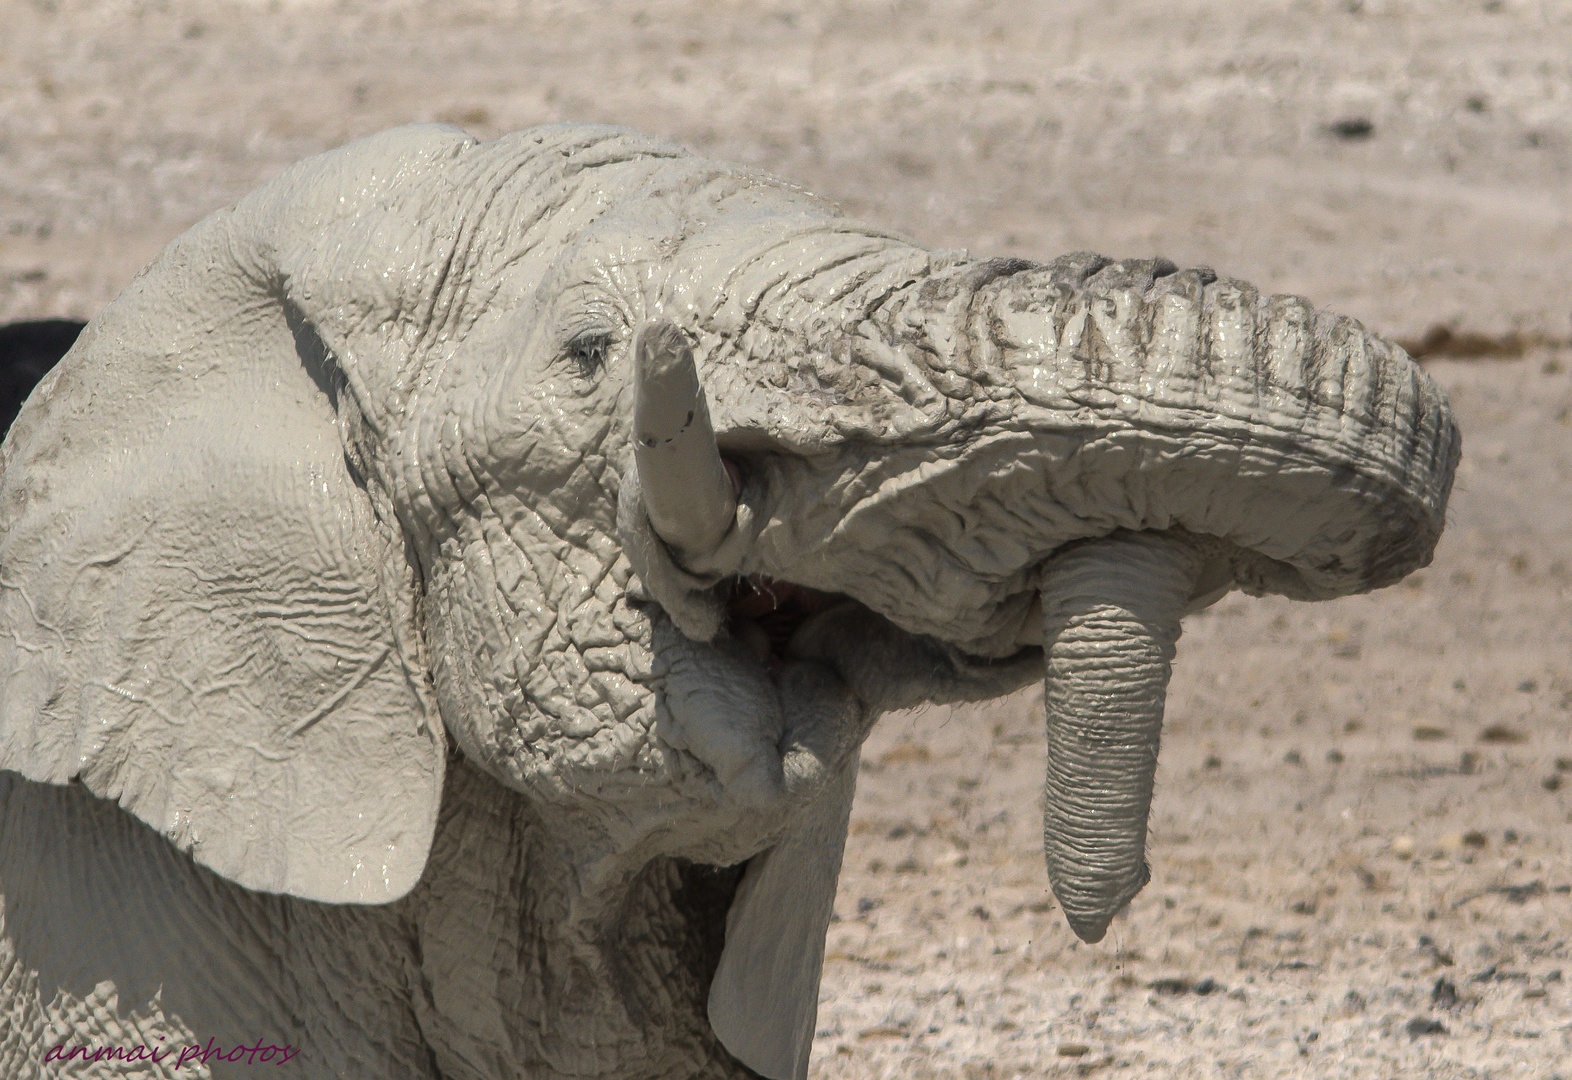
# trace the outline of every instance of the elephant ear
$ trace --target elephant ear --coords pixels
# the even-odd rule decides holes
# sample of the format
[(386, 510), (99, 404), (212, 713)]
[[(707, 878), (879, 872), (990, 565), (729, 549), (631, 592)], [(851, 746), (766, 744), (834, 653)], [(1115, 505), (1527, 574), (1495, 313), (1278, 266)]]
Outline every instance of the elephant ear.
[(175, 242), (93, 325), (23, 410), (0, 456), (0, 766), (56, 785), (78, 780), (99, 797), (113, 799), (204, 865), (246, 887), (322, 901), (376, 903), (398, 899), (418, 881), (431, 842), (445, 765), (444, 740), (415, 628), (417, 574), (385, 497), (363, 477), (354, 448), (364, 423), (335, 360), (274, 284), (246, 265), (230, 215), (220, 213)]

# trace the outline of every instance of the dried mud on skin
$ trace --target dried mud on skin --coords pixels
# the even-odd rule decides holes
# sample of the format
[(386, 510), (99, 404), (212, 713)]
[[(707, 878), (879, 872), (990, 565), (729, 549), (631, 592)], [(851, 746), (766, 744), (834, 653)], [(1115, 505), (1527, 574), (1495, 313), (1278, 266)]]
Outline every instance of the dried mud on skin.
[(1406, 341), (1452, 396), (1466, 439), (1449, 528), (1431, 568), (1378, 595), (1313, 606), (1233, 597), (1186, 623), (1172, 685), (1149, 849), (1154, 879), (1097, 948), (1076, 943), (1048, 894), (1040, 847), (1043, 726), (1031, 694), (985, 709), (889, 717), (869, 742), (828, 952), (814, 1078), (1138, 1075), (1267, 1078), (1572, 1076), (1572, 349), (1572, 219), (1565, 178), (1572, 173), (1572, 13), (1553, 3), (1275, 2), (1065, 4), (809, 3), (480, 4), (19, 0), (4, 6), (0, 53), (0, 320), (91, 316), (172, 236), (303, 156), (410, 119), (457, 123), (484, 137), (559, 118), (620, 123), (781, 174), (924, 242), (1041, 259), (1079, 248), (1213, 266), (1274, 290), (1300, 293)]

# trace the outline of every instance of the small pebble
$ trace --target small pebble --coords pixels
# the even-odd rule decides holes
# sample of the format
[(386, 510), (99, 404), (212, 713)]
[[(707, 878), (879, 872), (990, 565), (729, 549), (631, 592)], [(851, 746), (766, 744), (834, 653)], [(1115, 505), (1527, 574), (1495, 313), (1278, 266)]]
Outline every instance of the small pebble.
[(1060, 1043), (1057, 1049), (1057, 1054), (1062, 1057), (1080, 1057), (1084, 1056), (1088, 1053), (1090, 1048), (1086, 1044), (1074, 1043)]
[(1391, 851), (1398, 859), (1405, 860), (1411, 859), (1415, 852), (1415, 843), (1411, 837), (1404, 835), (1393, 839), (1391, 843)]
[(1543, 787), (1548, 791), (1553, 792), (1558, 791), (1562, 784), (1562, 779), (1559, 774), (1553, 773), (1543, 778), (1541, 782)]
[(1448, 1033), (1444, 1025), (1439, 1021), (1424, 1017), (1415, 1017), (1408, 1022), (1405, 1029), (1410, 1036), (1416, 1038), (1427, 1035), (1444, 1035)]
[(1329, 125), (1328, 129), (1329, 133), (1344, 141), (1357, 141), (1371, 138), (1374, 133), (1374, 124), (1369, 118), (1362, 116), (1353, 116), (1340, 119)]

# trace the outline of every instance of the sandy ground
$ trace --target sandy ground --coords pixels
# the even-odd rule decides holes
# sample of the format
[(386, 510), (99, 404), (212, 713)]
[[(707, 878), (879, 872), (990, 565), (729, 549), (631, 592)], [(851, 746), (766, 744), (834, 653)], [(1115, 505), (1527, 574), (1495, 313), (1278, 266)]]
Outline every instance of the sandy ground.
[(1233, 597), (1188, 623), (1174, 680), (1151, 846), (1154, 880), (1099, 947), (1076, 944), (1048, 896), (1039, 847), (1041, 724), (1030, 696), (980, 711), (889, 718), (869, 743), (826, 970), (815, 1078), (1068, 1076), (1572, 1078), (1572, 606), (1572, 199), (1572, 8), (1555, 2), (1301, 2), (703, 3), (693, 0), (636, 4), (0, 0), (0, 319), (94, 313), (173, 235), (300, 157), (399, 122), (443, 119), (485, 136), (557, 118), (625, 123), (782, 174), (931, 244), (1043, 258), (1078, 247), (1216, 266), (1272, 290), (1300, 292), (1411, 342), (1439, 326), (1486, 359), (1429, 361), (1457, 407), (1467, 442), (1449, 531), (1430, 570), (1379, 595), (1315, 606)]

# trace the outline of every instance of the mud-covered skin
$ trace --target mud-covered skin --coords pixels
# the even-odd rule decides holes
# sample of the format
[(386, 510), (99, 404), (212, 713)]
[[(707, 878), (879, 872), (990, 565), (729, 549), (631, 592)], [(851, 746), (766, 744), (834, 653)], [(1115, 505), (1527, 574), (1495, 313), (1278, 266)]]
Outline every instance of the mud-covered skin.
[[(1309, 598), (1368, 590), (1426, 563), (1440, 529), (1459, 440), (1443, 398), (1404, 356), (1350, 322), (1200, 271), (1079, 254), (1041, 265), (922, 250), (783, 183), (617, 129), (559, 125), (480, 144), (449, 127), (396, 129), (304, 163), (183, 235), (96, 320), (24, 410), (0, 454), (0, 767), (116, 802), (224, 879), (298, 904), (381, 904), (400, 912), (468, 861), (484, 877), (539, 852), (497, 895), (526, 894), (518, 923), (485, 922), (456, 900), (427, 909), (466, 973), (497, 970), (516, 941), (542, 942), (511, 986), (449, 983), (421, 998), (402, 967), (365, 973), (365, 995), (415, 1003), (421, 1040), (483, 1077), (535, 1066), (573, 1075), (724, 1075), (735, 1069), (706, 1023), (707, 972), (717, 965), (748, 1002), (816, 1002), (815, 966), (764, 984), (713, 955), (718, 904), (691, 901), (692, 885), (758, 855), (725, 915), (728, 948), (767, 941), (794, 903), (828, 916), (858, 746), (881, 710), (917, 702), (991, 699), (1042, 675), (1042, 578), (1064, 545), (1150, 530), (1199, 545), (1158, 619), (1165, 624), (1230, 584)], [(710, 487), (735, 487), (734, 522), (707, 552), (660, 537), (634, 465), (632, 342), (656, 325), (672, 350), (688, 349), (713, 424)], [(446, 863), (438, 808), (471, 781), (447, 774), (454, 755), (505, 788), (530, 827), (483, 829)], [(839, 598), (781, 629), (778, 656), (726, 621), (740, 577)], [(255, 961), (211, 956), (234, 980), (215, 1009), (257, 999), (278, 1025), (295, 1017), (270, 988), (294, 954), (260, 935)], [(799, 1078), (807, 1060), (796, 1025), (785, 1043), (731, 1038), (767, 1076)], [(1145, 820), (1130, 806), (1119, 821), (1075, 823), (1138, 854)], [(1058, 782), (1151, 786), (1093, 754)], [(802, 925), (791, 949), (821, 949), (823, 926)], [(1093, 844), (1072, 871), (1097, 876), (1107, 853)], [(1141, 706), (1153, 754), (1162, 701)], [(79, 947), (18, 936), (16, 951)], [(648, 490), (680, 493), (684, 476), (662, 475)], [(403, 1045), (402, 1020), (389, 1019), (382, 1043)]]
[[(570, 862), (523, 798), (459, 761), (450, 772), (426, 873), (408, 897), (387, 906), (329, 905), (243, 889), (193, 863), (145, 826), (81, 788), (34, 784), (0, 773), (0, 880), (6, 883), (0, 931), (0, 1075), (25, 1080), (42, 1075), (81, 1075), (82, 1065), (42, 1067), (43, 1047), (186, 1046), (290, 1045), (299, 1056), (265, 1063), (271, 1077), (464, 1080), (522, 1075), (539, 1078), (746, 1076), (720, 1047), (692, 1003), (704, 997), (721, 948), (718, 934), (738, 874), (659, 858), (648, 863), (612, 909), (578, 922), (571, 911)], [(250, 1076), (260, 1065), (210, 1060), (205, 1068), (116, 1062), (116, 1077)]]

